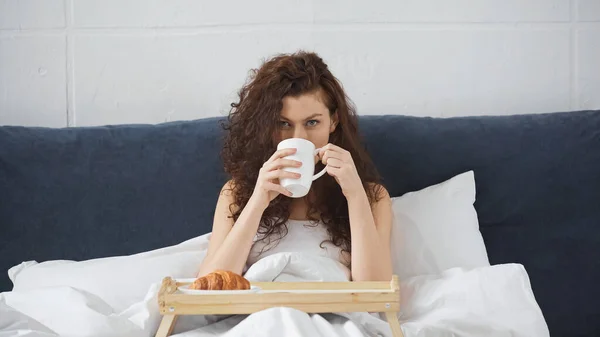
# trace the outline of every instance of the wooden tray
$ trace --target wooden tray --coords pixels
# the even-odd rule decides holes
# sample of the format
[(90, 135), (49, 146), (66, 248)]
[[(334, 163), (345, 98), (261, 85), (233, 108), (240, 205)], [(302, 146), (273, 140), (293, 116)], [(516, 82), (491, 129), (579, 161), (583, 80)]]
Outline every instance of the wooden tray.
[(252, 282), (251, 285), (260, 287), (261, 291), (254, 293), (232, 294), (207, 294), (195, 295), (178, 292), (178, 287), (192, 283), (190, 282), (178, 282), (170, 277), (164, 277), (158, 296), (159, 311), (163, 317), (155, 337), (165, 337), (170, 335), (175, 324), (178, 315), (249, 314), (273, 307), (289, 307), (308, 313), (355, 312), (384, 312), (394, 337), (403, 337), (397, 315), (400, 309), (400, 295), (398, 278), (395, 274), (390, 282)]

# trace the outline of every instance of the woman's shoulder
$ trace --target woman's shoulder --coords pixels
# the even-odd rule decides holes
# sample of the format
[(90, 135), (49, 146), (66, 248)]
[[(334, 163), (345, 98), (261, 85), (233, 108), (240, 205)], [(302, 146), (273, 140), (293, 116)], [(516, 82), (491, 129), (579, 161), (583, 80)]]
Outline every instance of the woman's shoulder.
[(222, 187), (220, 193), (225, 196), (233, 196), (233, 191), (235, 184), (233, 180), (231, 179), (227, 181), (226, 181)]
[(219, 204), (223, 204), (231, 210), (230, 206), (234, 204), (235, 204), (234, 183), (232, 180), (228, 180), (230, 181), (225, 182), (220, 191), (217, 203), (217, 207), (219, 207)]
[(231, 179), (224, 183), (219, 194), (219, 201), (224, 203), (228, 205), (230, 211), (233, 213), (237, 212), (239, 209), (238, 203), (240, 202), (239, 198), (240, 197), (236, 194), (240, 192), (237, 188), (235, 180)]
[(377, 202), (383, 200), (388, 200), (391, 198), (389, 193), (385, 187), (384, 185), (374, 182), (367, 182), (367, 187), (371, 190), (372, 194), (371, 194), (374, 198), (373, 202)]

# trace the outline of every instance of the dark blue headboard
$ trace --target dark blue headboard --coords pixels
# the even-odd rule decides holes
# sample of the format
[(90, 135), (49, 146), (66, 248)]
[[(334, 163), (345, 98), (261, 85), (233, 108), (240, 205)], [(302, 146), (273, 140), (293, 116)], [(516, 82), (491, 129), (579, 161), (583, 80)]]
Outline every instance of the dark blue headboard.
[[(600, 277), (600, 110), (563, 113), (496, 117), (422, 118), (399, 116), (361, 116), (361, 127), (367, 147), (384, 178), (384, 183), (392, 195), (396, 196), (437, 183), (468, 170), (474, 170), (477, 186), (476, 208), (491, 264), (518, 262), (525, 266), (530, 276), (534, 292), (554, 336), (600, 336), (600, 313), (598, 281)], [(0, 292), (12, 288), (5, 271), (24, 260), (83, 259), (136, 253), (176, 243), (211, 231), (213, 211), (219, 190), (226, 180), (219, 156), (221, 141), (220, 117), (200, 120), (153, 125), (139, 125), (62, 129), (0, 127), (0, 281)]]

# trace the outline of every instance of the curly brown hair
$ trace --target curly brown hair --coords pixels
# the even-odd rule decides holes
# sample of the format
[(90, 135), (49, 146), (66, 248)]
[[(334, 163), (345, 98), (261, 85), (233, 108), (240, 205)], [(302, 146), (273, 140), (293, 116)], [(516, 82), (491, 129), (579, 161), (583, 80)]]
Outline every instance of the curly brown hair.
[[(235, 222), (252, 195), (261, 166), (277, 150), (273, 138), (277, 131), (283, 104), (283, 98), (287, 96), (296, 97), (305, 94), (319, 91), (332, 117), (336, 113), (338, 124), (334, 132), (330, 134), (329, 142), (350, 152), (368, 197), (371, 204), (379, 200), (381, 188), (380, 176), (360, 140), (356, 110), (337, 79), (330, 71), (320, 56), (314, 53), (301, 51), (291, 54), (280, 54), (263, 63), (260, 68), (252, 70), (247, 82), (239, 92), (239, 101), (231, 104), (231, 110), (224, 127), (226, 131), (222, 155), (225, 170), (231, 177), (231, 189), (235, 202), (229, 207)], [(308, 199), (309, 207), (308, 216), (310, 220), (322, 220), (330, 236), (330, 242), (347, 252), (351, 253), (350, 228), (347, 201), (335, 179), (328, 174), (312, 183), (312, 198)], [(271, 240), (273, 234), (278, 234), (278, 240), (287, 234), (286, 223), (290, 215), (291, 198), (280, 195), (274, 199), (263, 213), (258, 233)]]

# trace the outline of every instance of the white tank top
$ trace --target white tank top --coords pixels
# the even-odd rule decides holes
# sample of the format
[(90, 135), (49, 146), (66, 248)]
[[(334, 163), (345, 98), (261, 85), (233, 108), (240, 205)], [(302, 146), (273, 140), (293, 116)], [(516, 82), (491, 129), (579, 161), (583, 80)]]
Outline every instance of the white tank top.
[(347, 253), (342, 254), (341, 248), (334, 245), (330, 242), (323, 242), (331, 239), (325, 227), (322, 223), (314, 223), (307, 220), (290, 220), (286, 222), (288, 233), (282, 238), (277, 240), (279, 234), (274, 234), (274, 237), (269, 244), (269, 240), (260, 240), (264, 237), (258, 233), (255, 237), (253, 245), (249, 254), (246, 265), (248, 268), (259, 260), (267, 256), (282, 252), (297, 252), (330, 258), (344, 265), (347, 263)]

